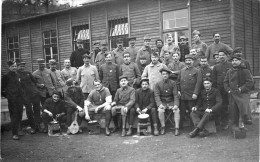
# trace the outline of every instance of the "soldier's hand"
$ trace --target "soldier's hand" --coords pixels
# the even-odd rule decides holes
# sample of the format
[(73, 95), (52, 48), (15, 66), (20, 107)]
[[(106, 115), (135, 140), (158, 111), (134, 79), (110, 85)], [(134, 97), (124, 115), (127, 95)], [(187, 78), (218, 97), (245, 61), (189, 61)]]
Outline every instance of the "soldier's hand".
[(192, 111), (197, 111), (197, 108), (196, 107), (192, 107)]
[(95, 109), (95, 113), (98, 113), (99, 109), (99, 107), (96, 107)]
[(161, 109), (165, 109), (165, 105), (164, 107), (162, 104), (157, 108)]
[(178, 106), (176, 105), (174, 105), (172, 109), (174, 113), (176, 110), (178, 110)]
[(87, 120), (91, 120), (89, 115), (85, 115), (85, 119)]
[(208, 113), (212, 112), (212, 110), (207, 108), (207, 109), (204, 111)]
[(179, 90), (178, 92), (179, 98), (181, 96), (181, 92)]
[(193, 94), (192, 97), (192, 99), (195, 99), (193, 100), (197, 99), (197, 95), (195, 94)]
[(142, 110), (142, 113), (146, 113), (148, 109), (146, 108)]
[(59, 118), (61, 115), (62, 114), (56, 114), (56, 118)]
[(53, 117), (53, 114), (50, 112), (47, 114), (51, 117)]
[(136, 111), (138, 113), (140, 113), (141, 110), (139, 109), (141, 108), (137, 108)]
[(116, 104), (117, 103), (113, 102), (112, 101), (111, 106), (115, 106)]
[(124, 107), (123, 109), (126, 114), (128, 110), (127, 107)]

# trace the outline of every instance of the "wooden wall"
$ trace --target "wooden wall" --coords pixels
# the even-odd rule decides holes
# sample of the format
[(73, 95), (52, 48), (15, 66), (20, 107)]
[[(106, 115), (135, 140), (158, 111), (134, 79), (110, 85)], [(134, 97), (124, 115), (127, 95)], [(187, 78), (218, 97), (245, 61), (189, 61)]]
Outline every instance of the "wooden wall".
[(8, 72), (8, 67), (7, 62), (8, 58), (7, 49), (7, 41), (6, 34), (7, 26), (2, 26), (1, 43), (2, 41), (1, 46), (1, 77), (4, 74)]

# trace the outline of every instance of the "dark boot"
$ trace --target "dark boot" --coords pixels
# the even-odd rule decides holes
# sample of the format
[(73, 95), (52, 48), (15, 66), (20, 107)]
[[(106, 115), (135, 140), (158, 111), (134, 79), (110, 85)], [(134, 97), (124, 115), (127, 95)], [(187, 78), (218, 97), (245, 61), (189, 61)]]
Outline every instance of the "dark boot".
[(126, 132), (125, 128), (122, 128), (122, 132), (121, 136), (124, 137), (126, 136)]
[(159, 135), (159, 133), (158, 129), (157, 124), (154, 124), (154, 135), (157, 136)]
[(105, 131), (106, 136), (110, 136), (110, 131), (108, 127), (107, 128), (106, 126)]
[(205, 129), (204, 129), (200, 132), (199, 133), (200, 138), (201, 137), (205, 137), (210, 135), (210, 133)]
[(126, 135), (129, 136), (133, 135), (132, 134), (132, 125), (129, 125), (129, 128)]
[(196, 136), (197, 136), (197, 135), (200, 130), (200, 129), (196, 127), (193, 131), (189, 133), (189, 137), (192, 138)]
[(117, 131), (118, 131), (118, 125), (117, 116), (113, 116), (114, 127), (111, 132), (113, 133)]

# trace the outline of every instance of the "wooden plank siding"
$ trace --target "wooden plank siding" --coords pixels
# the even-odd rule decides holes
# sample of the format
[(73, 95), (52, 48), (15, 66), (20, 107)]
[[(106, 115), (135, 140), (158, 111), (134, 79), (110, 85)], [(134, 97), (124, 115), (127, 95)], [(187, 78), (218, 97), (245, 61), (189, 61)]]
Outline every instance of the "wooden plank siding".
[(213, 41), (213, 33), (217, 32), (219, 33), (221, 37), (221, 41), (226, 44), (231, 45), (231, 33), (230, 18), (229, 20), (230, 15), (229, 2), (225, 0), (221, 1), (201, 1), (191, 0), (190, 9), (191, 7), (191, 32), (195, 30), (199, 30), (201, 34), (201, 40), (208, 44), (209, 45), (214, 42)]
[(122, 0), (118, 1), (112, 1), (106, 4), (107, 18), (108, 20), (117, 19), (123, 18), (128, 16), (127, 9), (127, 0)]
[(256, 0), (253, 0), (252, 7), (252, 12), (253, 28), (253, 32), (252, 30), (253, 36), (253, 49), (254, 53), (253, 60), (254, 74), (260, 76), (260, 2)]
[(7, 62), (8, 58), (7, 49), (7, 43), (6, 32), (7, 26), (2, 26), (1, 44), (1, 77), (8, 72), (8, 67)]
[(59, 52), (60, 58), (59, 62), (61, 66), (61, 69), (65, 68), (63, 63), (65, 59), (70, 58), (71, 52), (72, 54), (71, 37), (71, 33), (69, 17), (69, 13), (65, 13), (63, 14), (57, 15), (57, 22), (58, 34)]
[(80, 8), (82, 9), (74, 10), (71, 12), (71, 20), (72, 26), (76, 26), (88, 24), (89, 22), (89, 8)]
[(137, 46), (142, 46), (143, 44), (143, 38), (145, 35), (149, 35), (152, 39), (152, 45), (155, 43), (153, 43), (156, 39), (160, 38), (161, 33), (160, 32), (160, 17), (159, 13), (158, 0), (129, 0), (129, 5), (130, 11), (129, 16), (130, 14), (131, 36), (132, 36), (137, 38), (136, 45)]

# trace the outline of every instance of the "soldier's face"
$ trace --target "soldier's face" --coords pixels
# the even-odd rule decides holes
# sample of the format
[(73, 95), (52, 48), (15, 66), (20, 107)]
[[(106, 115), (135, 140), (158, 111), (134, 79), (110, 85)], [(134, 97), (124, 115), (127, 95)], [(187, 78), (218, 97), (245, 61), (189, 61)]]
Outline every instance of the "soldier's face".
[(172, 43), (173, 42), (173, 38), (172, 35), (168, 35), (167, 40), (168, 43)]
[(193, 63), (193, 60), (188, 58), (189, 59), (185, 59), (185, 64), (189, 66)]
[(122, 87), (126, 87), (128, 83), (128, 80), (126, 78), (122, 78), (120, 81), (121, 88)]
[(107, 51), (108, 50), (106, 46), (103, 46), (101, 49), (103, 53)]
[(206, 90), (210, 90), (212, 86), (212, 83), (209, 81), (205, 81), (204, 80), (203, 85)]
[(165, 53), (164, 55), (164, 59), (169, 60), (170, 56), (169, 53)]
[(105, 58), (106, 63), (107, 62), (111, 62), (112, 61), (112, 57), (111, 54), (108, 54)]
[(40, 70), (44, 70), (45, 66), (45, 64), (39, 64), (39, 68)]
[(190, 52), (190, 54), (196, 56), (197, 54), (196, 49), (191, 49)]
[(216, 62), (219, 62), (219, 55), (217, 54), (218, 55), (214, 55), (214, 58)]
[(204, 59), (200, 59), (200, 64), (202, 67), (206, 67), (208, 64), (208, 62), (206, 58)]
[(18, 70), (23, 71), (25, 70), (25, 65), (24, 64), (20, 64), (18, 67)]
[(151, 40), (144, 40), (144, 45), (146, 46), (150, 46), (150, 44)]
[(161, 73), (161, 74), (164, 80), (166, 80), (170, 77), (169, 76), (168, 72), (164, 71)]
[(200, 36), (198, 35), (194, 35), (193, 38), (194, 41), (196, 42), (200, 40)]
[(143, 81), (141, 85), (141, 86), (143, 90), (147, 90), (149, 87), (149, 83), (148, 85), (147, 81)]
[(53, 93), (52, 98), (54, 102), (58, 102), (60, 100), (60, 96), (56, 94), (54, 94)]
[(176, 52), (175, 55), (174, 53), (172, 57), (174, 61), (178, 61), (179, 60), (179, 56)]
[(56, 64), (50, 64), (50, 68), (51, 70), (55, 70), (56, 68)]
[(238, 58), (234, 58), (233, 57), (232, 62), (233, 67), (236, 67), (240, 65), (241, 64), (241, 60), (237, 59)]
[(128, 54), (124, 54), (123, 58), (124, 56), (123, 60), (124, 59), (125, 64), (126, 63), (129, 63), (130, 61), (130, 55)]
[(153, 64), (157, 64), (158, 63), (158, 59), (160, 58), (157, 57), (152, 55), (151, 58)]
[(17, 70), (17, 64), (15, 63), (9, 67), (9, 70), (13, 72), (16, 72)]
[(223, 62), (224, 61), (228, 58), (227, 57), (225, 53), (223, 52), (219, 52), (219, 61)]
[(65, 60), (64, 62), (64, 66), (68, 68), (72, 65), (71, 64), (70, 60)]
[(140, 63), (143, 65), (146, 64), (147, 60), (145, 59), (140, 59)]
[(136, 41), (132, 39), (129, 41), (129, 44), (132, 46), (134, 46)]
[(157, 47), (163, 47), (163, 45), (162, 41), (157, 41)]
[(213, 40), (214, 38), (214, 40), (217, 44), (220, 40), (220, 34), (215, 34)]
[(186, 39), (181, 39), (180, 42), (181, 45), (186, 45), (187, 43)]
[(117, 47), (119, 48), (123, 48), (123, 43), (117, 43)]
[(89, 65), (89, 63), (90, 59), (88, 57), (84, 57), (86, 58), (83, 58), (83, 61), (85, 65)]
[(99, 91), (100, 89), (101, 91), (102, 85), (100, 82), (94, 82), (95, 89)]
[(78, 49), (82, 49), (83, 47), (83, 43), (77, 43), (77, 45)]

